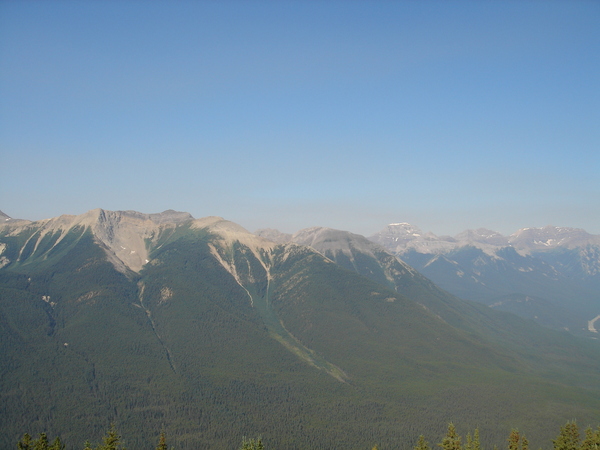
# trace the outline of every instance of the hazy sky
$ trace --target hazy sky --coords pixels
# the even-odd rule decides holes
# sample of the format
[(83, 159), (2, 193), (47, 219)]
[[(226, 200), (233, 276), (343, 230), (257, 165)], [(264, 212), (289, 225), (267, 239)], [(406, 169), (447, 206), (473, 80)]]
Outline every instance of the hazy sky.
[(34, 220), (65, 214), (80, 214), (95, 208), (157, 212), (167, 209), (186, 210), (196, 217), (220, 215), (251, 230), (270, 227), (290, 233), (316, 224), (371, 235), (392, 222), (408, 222), (437, 234), (455, 234), (467, 228), (487, 227), (508, 234), (527, 226), (574, 226), (600, 235), (600, 2), (596, 1), (97, 1), (2, 1), (0, 7), (0, 209), (10, 216)]

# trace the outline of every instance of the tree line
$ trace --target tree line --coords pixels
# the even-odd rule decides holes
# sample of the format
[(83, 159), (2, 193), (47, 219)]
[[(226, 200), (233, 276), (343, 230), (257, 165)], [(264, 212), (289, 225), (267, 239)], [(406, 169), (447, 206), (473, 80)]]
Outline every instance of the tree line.
[[(51, 443), (46, 433), (41, 433), (37, 439), (34, 439), (26, 432), (17, 444), (18, 450), (65, 450), (66, 446), (58, 436)], [(85, 442), (83, 450), (126, 450), (122, 442), (122, 438), (117, 431), (113, 424), (102, 439), (102, 444), (92, 447), (89, 441)], [(254, 439), (243, 437), (241, 445), (239, 450), (264, 450), (264, 445), (261, 437)], [(169, 448), (167, 444), (166, 435), (164, 431), (160, 432), (158, 443), (154, 450), (173, 450), (174, 447)]]
[[(570, 421), (560, 428), (560, 432), (553, 441), (553, 450), (600, 450), (600, 425), (594, 430), (590, 427), (586, 428), (582, 438), (580, 430), (575, 421)], [(449, 423), (446, 434), (436, 446), (444, 450), (483, 450), (480, 443), (479, 430), (475, 429), (473, 433), (468, 433), (465, 440), (459, 435), (454, 424)], [(46, 433), (40, 433), (38, 439), (34, 439), (26, 432), (17, 444), (18, 450), (65, 450), (65, 445), (58, 436), (51, 443)], [(94, 447), (87, 441), (82, 450), (126, 450), (123, 444), (122, 439), (113, 424), (103, 438), (102, 443)], [(516, 429), (512, 429), (507, 440), (507, 450), (529, 450), (529, 442), (524, 434)], [(248, 438), (244, 437), (238, 450), (265, 450), (261, 437), (255, 438)], [(428, 442), (423, 435), (421, 435), (412, 450), (433, 450)], [(170, 450), (167, 444), (166, 434), (163, 430), (160, 434), (156, 450)], [(378, 450), (376, 444), (371, 450)], [(496, 445), (493, 450), (499, 450)]]
[[(575, 421), (570, 421), (561, 427), (558, 435), (553, 441), (553, 450), (600, 450), (600, 425), (595, 431), (591, 427), (585, 428), (583, 440), (579, 428)], [(444, 450), (484, 450), (480, 444), (479, 431), (477, 428), (472, 434), (468, 432), (464, 444), (461, 436), (457, 433), (455, 425), (450, 422), (445, 437), (436, 445)], [(529, 450), (529, 442), (525, 435), (516, 429), (512, 429), (507, 440), (507, 450)], [(421, 434), (413, 450), (432, 450), (429, 444)], [(497, 446), (494, 446), (494, 450), (498, 450)]]

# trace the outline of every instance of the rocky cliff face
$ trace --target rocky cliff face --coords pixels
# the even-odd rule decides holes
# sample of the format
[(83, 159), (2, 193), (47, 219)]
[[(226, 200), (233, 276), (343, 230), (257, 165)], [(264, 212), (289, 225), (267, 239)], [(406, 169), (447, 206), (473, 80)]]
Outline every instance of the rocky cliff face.
[[(14, 262), (24, 262), (24, 258), (35, 256), (43, 258), (48, 256), (58, 246), (63, 242), (71, 230), (76, 229), (90, 230), (98, 242), (104, 248), (109, 259), (120, 271), (130, 270), (137, 273), (148, 261), (149, 242), (158, 237), (165, 229), (172, 228), (183, 222), (193, 220), (192, 216), (187, 213), (176, 212), (171, 210), (155, 214), (144, 214), (133, 211), (108, 211), (100, 209), (95, 209), (79, 216), (65, 215), (50, 219), (32, 222), (7, 220), (0, 224), (0, 232), (7, 236), (20, 237), (25, 241)], [(23, 252), (27, 248), (31, 248), (30, 252)], [(5, 261), (4, 266), (12, 261)], [(48, 241), (52, 241), (52, 245), (48, 245)]]

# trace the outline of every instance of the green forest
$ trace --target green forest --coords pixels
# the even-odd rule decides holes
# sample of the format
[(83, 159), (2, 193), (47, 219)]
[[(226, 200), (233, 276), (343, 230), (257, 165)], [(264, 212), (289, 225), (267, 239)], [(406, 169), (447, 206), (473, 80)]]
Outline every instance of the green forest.
[[(397, 279), (398, 291), (338, 265), (309, 248), (298, 246), (252, 247), (183, 225), (155, 237), (145, 267), (139, 272), (117, 270), (91, 232), (72, 227), (59, 243), (50, 233), (33, 246), (28, 233), (4, 236), (5, 254), (13, 263), (0, 269), (0, 448), (44, 449), (155, 448), (164, 430), (162, 448), (223, 450), (260, 444), (269, 449), (411, 449), (422, 434), (433, 442), (440, 441), (449, 420), (458, 424), (462, 434), (478, 428), (485, 449), (504, 448), (510, 429), (527, 430), (528, 446), (546, 449), (562, 424), (575, 418), (583, 425), (600, 423), (600, 345), (541, 327), (512, 315), (452, 297), (425, 280), (410, 274)], [(110, 436), (106, 434), (110, 423), (116, 424)], [(241, 439), (261, 434), (263, 440)]]
[[(561, 427), (556, 438), (552, 440), (552, 450), (600, 450), (600, 425), (595, 430), (588, 426), (583, 433), (575, 421), (570, 421)], [(444, 450), (484, 450), (480, 440), (479, 429), (467, 433), (465, 439), (458, 433), (454, 423), (449, 423), (445, 436), (433, 447), (439, 447)], [(66, 444), (61, 441), (60, 437), (56, 437), (51, 444), (46, 433), (41, 433), (37, 439), (34, 439), (26, 432), (16, 445), (19, 450), (66, 450)], [(93, 446), (87, 440), (83, 445), (82, 450), (126, 450), (126, 443), (113, 424), (103, 437), (101, 445)], [(504, 445), (494, 445), (493, 450), (504, 448), (508, 450), (529, 450), (529, 442), (525, 434), (516, 429), (512, 429)], [(261, 437), (255, 438), (243, 437), (238, 450), (262, 450), (266, 448)], [(176, 447), (169, 447), (165, 432), (161, 430), (155, 450), (172, 450)], [(413, 446), (413, 450), (432, 450), (432, 447), (422, 434)], [(400, 442), (397, 448), (407, 448), (408, 443)], [(371, 450), (379, 450), (376, 443)]]

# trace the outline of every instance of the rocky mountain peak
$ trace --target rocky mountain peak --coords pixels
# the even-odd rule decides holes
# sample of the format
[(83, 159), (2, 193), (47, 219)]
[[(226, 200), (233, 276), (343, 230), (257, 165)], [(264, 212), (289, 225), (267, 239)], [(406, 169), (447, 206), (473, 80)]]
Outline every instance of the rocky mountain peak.
[(167, 223), (179, 223), (194, 219), (190, 213), (186, 212), (181, 212), (170, 209), (164, 211), (160, 213), (149, 214), (149, 219), (158, 224)]
[(224, 245), (231, 245), (235, 242), (240, 242), (249, 248), (258, 255), (259, 250), (268, 250), (274, 247), (276, 243), (265, 238), (252, 233), (236, 223), (229, 221), (221, 217), (213, 216), (199, 219), (193, 220), (193, 228), (204, 228), (220, 237)]
[(479, 228), (475, 230), (467, 230), (463, 232), (456, 235), (454, 239), (459, 242), (470, 242), (488, 244), (496, 245), (500, 246), (504, 246), (509, 245), (508, 238), (499, 233), (495, 231), (483, 228)]
[(265, 229), (260, 229), (255, 231), (254, 234), (262, 237), (276, 243), (283, 244), (290, 242), (292, 238), (292, 234), (282, 232), (276, 229), (267, 228)]
[(546, 250), (559, 247), (570, 248), (582, 247), (588, 244), (600, 245), (600, 236), (588, 234), (585, 230), (577, 228), (549, 226), (551, 225), (540, 228), (524, 228), (519, 230), (509, 237), (510, 244), (519, 249), (532, 250)]
[(439, 237), (430, 232), (425, 233), (419, 228), (413, 225), (406, 223), (396, 223), (388, 225), (381, 231), (369, 237), (369, 240), (378, 244), (396, 254), (401, 253), (408, 248), (417, 248), (421, 251), (428, 253), (434, 253), (455, 246), (455, 239), (448, 236), (443, 236)]
[(35, 227), (38, 231), (30, 238), (37, 241), (34, 248), (47, 236), (60, 235), (54, 245), (58, 245), (73, 227), (83, 227), (91, 230), (95, 238), (104, 248), (110, 261), (121, 271), (131, 270), (137, 273), (148, 261), (148, 254), (147, 241), (157, 235), (160, 228), (173, 227), (177, 224), (187, 220), (191, 220), (192, 216), (188, 213), (169, 210), (161, 213), (151, 214), (145, 214), (134, 211), (109, 211), (98, 208), (79, 215), (66, 215), (34, 222), (9, 220), (0, 222), (6, 222), (8, 227), (12, 227), (11, 233), (17, 233), (29, 227)]
[(387, 232), (388, 234), (405, 237), (405, 236), (418, 237), (422, 236), (424, 234), (420, 228), (405, 222), (401, 223), (393, 223), (386, 226), (382, 232)]
[(0, 226), (5, 225), (17, 223), (17, 222), (22, 223), (26, 223), (30, 222), (30, 221), (22, 219), (16, 219), (11, 217), (4, 213), (4, 212), (0, 211)]
[(100, 209), (95, 209), (84, 214), (73, 218), (71, 225), (84, 225), (90, 227), (96, 239), (104, 245), (110, 260), (118, 267), (124, 266), (137, 273), (148, 261), (148, 254), (147, 241), (158, 235), (161, 228), (172, 227), (186, 220), (191, 220), (192, 216), (188, 213), (169, 210), (162, 213), (146, 214), (134, 211), (111, 211)]
[(291, 241), (298, 244), (311, 247), (321, 252), (325, 252), (329, 250), (336, 251), (344, 251), (348, 252), (352, 250), (359, 250), (366, 253), (372, 253), (373, 243), (363, 236), (345, 231), (322, 227), (312, 227), (298, 231), (292, 236)]

